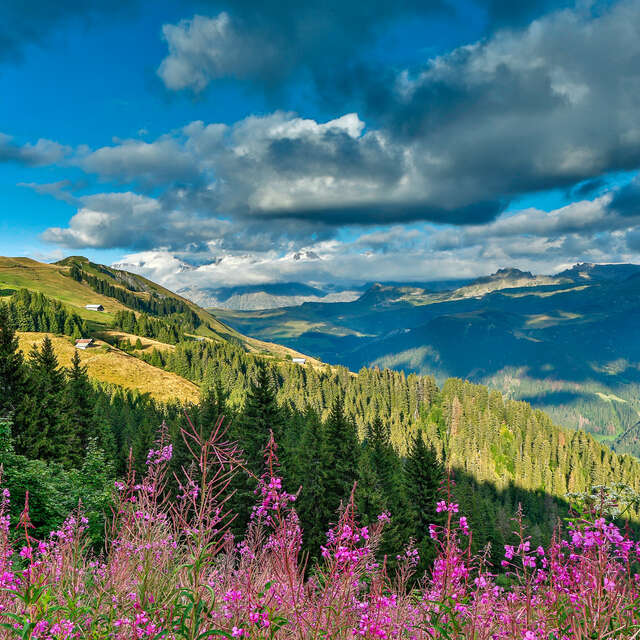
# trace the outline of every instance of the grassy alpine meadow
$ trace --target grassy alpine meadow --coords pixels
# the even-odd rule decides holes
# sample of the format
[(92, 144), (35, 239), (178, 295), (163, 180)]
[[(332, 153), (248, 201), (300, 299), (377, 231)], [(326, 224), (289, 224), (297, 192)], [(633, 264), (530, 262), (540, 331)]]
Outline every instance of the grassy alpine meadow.
[[(150, 365), (145, 362), (114, 347), (101, 340), (95, 340), (95, 344), (78, 355), (92, 378), (104, 383), (116, 385), (147, 394), (160, 401), (180, 400), (184, 402), (195, 402), (199, 396), (199, 390), (197, 386), (175, 374)], [(62, 336), (52, 336), (46, 333), (32, 332), (23, 332), (18, 334), (20, 349), (27, 355), (34, 346), (39, 346), (47, 335), (51, 341), (56, 355), (63, 366), (69, 366), (76, 351), (72, 339)]]
[(380, 539), (394, 515), (383, 511), (370, 527), (360, 526), (353, 498), (342, 505), (335, 524), (327, 524), (326, 538), (314, 563), (301, 553), (303, 535), (295, 509), (298, 494), (288, 493), (281, 480), (276, 446), (272, 434), (264, 453), (264, 472), (258, 480), (252, 515), (245, 533), (234, 538), (229, 529), (235, 515), (226, 507), (235, 476), (246, 472), (239, 448), (227, 440), (221, 419), (205, 440), (191, 424), (182, 433), (192, 457), (174, 479), (167, 472), (174, 452), (164, 429), (147, 457), (144, 478), (133, 473), (113, 486), (112, 509), (104, 549), (90, 549), (86, 537), (87, 522), (81, 506), (44, 540), (32, 538), (28, 497), (16, 527), (11, 528), (8, 513), (11, 495), (3, 490), (0, 521), (0, 622), (3, 638), (125, 640), (144, 638), (192, 640), (217, 637), (257, 639), (342, 639), (359, 638), (552, 640), (637, 638), (640, 631), (640, 543), (609, 519), (624, 512), (625, 500), (636, 500), (603, 488), (578, 502), (574, 517), (559, 525), (549, 546), (532, 548), (519, 511), (513, 517), (517, 544), (505, 546), (500, 567), (489, 566), (487, 553), (471, 553), (472, 530), (448, 490), (453, 478), (445, 481), (437, 508), (444, 524), (430, 527), (430, 535), (438, 550), (434, 565), (423, 575), (417, 575), (418, 552), (412, 544), (398, 551), (393, 572), (379, 549)]

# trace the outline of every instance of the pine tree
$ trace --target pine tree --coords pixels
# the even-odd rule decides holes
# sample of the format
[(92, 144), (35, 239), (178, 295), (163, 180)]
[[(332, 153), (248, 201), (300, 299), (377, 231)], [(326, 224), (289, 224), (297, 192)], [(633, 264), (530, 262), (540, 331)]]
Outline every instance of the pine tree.
[(391, 443), (389, 427), (382, 420), (377, 413), (372, 422), (368, 425), (360, 463), (358, 490), (356, 495), (360, 512), (367, 523), (372, 522), (383, 512), (389, 512), (392, 518), (391, 523), (386, 526), (379, 552), (381, 556), (388, 555), (387, 563), (391, 568), (395, 563), (395, 556), (408, 540), (409, 536), (406, 532), (411, 526), (407, 513), (407, 503), (404, 489), (401, 462)]
[(344, 394), (340, 391), (336, 395), (333, 401), (329, 415), (324, 426), (326, 449), (327, 476), (326, 481), (326, 494), (330, 509), (334, 514), (340, 504), (346, 502), (358, 477), (358, 466), (360, 450), (355, 422), (345, 414), (344, 403)]
[(116, 461), (118, 452), (115, 435), (111, 422), (111, 408), (109, 400), (109, 395), (102, 390), (97, 391), (95, 398), (92, 421), (92, 430), (96, 437), (98, 449), (101, 449), (109, 460)]
[(29, 356), (29, 391), (25, 406), (24, 423), (20, 432), (16, 433), (16, 447), (18, 452), (29, 457), (47, 460), (55, 460), (67, 465), (71, 463), (66, 436), (68, 426), (64, 400), (65, 382), (63, 370), (59, 365), (50, 339), (46, 335), (39, 350), (35, 344)]
[(250, 385), (247, 395), (244, 409), (236, 421), (234, 427), (234, 434), (241, 444), (248, 467), (257, 477), (262, 473), (263, 463), (263, 451), (268, 441), (270, 431), (273, 431), (277, 444), (281, 439), (284, 423), (283, 414), (277, 402), (268, 368), (262, 361), (258, 361), (255, 380)]
[(130, 445), (134, 461), (134, 465), (136, 472), (142, 476), (146, 470), (146, 462), (149, 451), (153, 448), (157, 435), (157, 424), (150, 414), (138, 426), (134, 433), (132, 441)]
[(205, 437), (209, 435), (220, 418), (225, 418), (228, 424), (227, 397), (223, 389), (219, 376), (216, 376), (214, 383), (203, 392), (198, 409), (198, 426)]
[(93, 390), (87, 374), (87, 366), (82, 366), (78, 350), (76, 350), (72, 359), (72, 366), (67, 372), (67, 382), (65, 392), (65, 406), (67, 417), (68, 431), (66, 436), (68, 455), (75, 467), (81, 462), (90, 437), (95, 403)]
[(73, 263), (71, 266), (70, 271), (69, 273), (70, 277), (78, 282), (82, 282), (82, 271), (80, 267), (77, 263)]
[(23, 403), (25, 391), (26, 373), (22, 354), (19, 350), (18, 339), (12, 325), (8, 307), (0, 302), (0, 417), (7, 417), (19, 413)]
[(434, 447), (426, 445), (424, 441), (422, 431), (418, 430), (411, 443), (405, 466), (405, 489), (408, 501), (409, 519), (413, 526), (411, 532), (417, 543), (421, 558), (420, 566), (423, 569), (431, 565), (435, 555), (435, 548), (429, 536), (429, 525), (442, 523), (442, 515), (436, 512), (436, 504), (441, 499), (440, 492), (442, 482), (444, 478), (444, 470), (442, 465), (439, 461)]
[(293, 486), (301, 486), (301, 491), (296, 502), (296, 510), (299, 515), (303, 532), (304, 548), (309, 554), (311, 558), (318, 558), (320, 553), (320, 545), (326, 542), (325, 534), (329, 523), (334, 514), (327, 499), (326, 482), (329, 468), (326, 455), (326, 444), (323, 427), (317, 415), (311, 411), (307, 411), (305, 417), (305, 426), (300, 440), (300, 444), (296, 451), (296, 467)]
[(154, 347), (151, 355), (150, 364), (157, 367), (162, 368), (163, 366), (163, 360), (161, 355), (159, 351)]
[(272, 430), (277, 443), (281, 438), (284, 426), (283, 414), (277, 403), (269, 371), (263, 361), (258, 361), (255, 380), (251, 382), (246, 398), (244, 409), (233, 423), (231, 430), (232, 437), (238, 441), (242, 449), (248, 473), (239, 473), (235, 478), (233, 484), (236, 493), (230, 503), (237, 515), (233, 528), (235, 532), (244, 532), (255, 499), (254, 492), (257, 484), (256, 480), (263, 472), (263, 454)]
[(367, 456), (374, 471), (380, 491), (389, 495), (392, 487), (392, 480), (394, 473), (397, 469), (396, 463), (398, 459), (390, 440), (390, 430), (388, 425), (384, 423), (379, 414), (376, 413), (374, 420), (367, 426), (366, 448)]

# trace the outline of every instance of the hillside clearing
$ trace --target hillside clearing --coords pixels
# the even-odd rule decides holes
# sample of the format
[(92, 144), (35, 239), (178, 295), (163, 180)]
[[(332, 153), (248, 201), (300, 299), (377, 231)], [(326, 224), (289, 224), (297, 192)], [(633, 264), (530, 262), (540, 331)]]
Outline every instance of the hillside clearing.
[[(82, 364), (86, 366), (90, 377), (101, 382), (118, 385), (130, 389), (149, 394), (159, 401), (179, 400), (185, 402), (197, 402), (199, 397), (199, 389), (196, 385), (173, 373), (165, 371), (112, 347), (100, 340), (96, 340), (96, 346), (79, 352)], [(27, 355), (34, 344), (40, 344), (46, 335), (51, 338), (56, 355), (62, 366), (69, 367), (74, 353), (76, 350), (70, 338), (42, 333), (28, 333), (18, 332), (20, 349)]]

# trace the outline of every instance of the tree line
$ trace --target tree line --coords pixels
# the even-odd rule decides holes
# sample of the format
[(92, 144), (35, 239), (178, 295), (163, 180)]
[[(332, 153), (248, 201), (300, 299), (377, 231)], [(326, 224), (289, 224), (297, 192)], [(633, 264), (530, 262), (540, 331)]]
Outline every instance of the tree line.
[(144, 313), (155, 316), (167, 316), (173, 314), (183, 314), (190, 323), (197, 327), (202, 323), (200, 319), (187, 303), (172, 297), (161, 297), (155, 292), (151, 292), (148, 297), (137, 296), (129, 289), (109, 283), (106, 279), (95, 276), (84, 271), (77, 263), (73, 263), (70, 270), (70, 277), (79, 282), (85, 282), (97, 293), (117, 300), (129, 308)]
[(122, 310), (115, 312), (112, 327), (139, 336), (152, 338), (167, 344), (176, 344), (186, 339), (185, 333), (194, 332), (199, 323), (199, 318), (196, 325), (192, 316), (197, 316), (192, 311), (188, 314), (175, 314), (161, 319), (155, 318), (143, 313), (137, 316), (133, 311)]
[(5, 302), (0, 301), (0, 305), (5, 305), (7, 309), (7, 322), (16, 330), (30, 332), (44, 332), (58, 334), (63, 334), (79, 338), (87, 335), (87, 325), (78, 315), (56, 300), (50, 298), (41, 293), (33, 292), (23, 288), (17, 291)]

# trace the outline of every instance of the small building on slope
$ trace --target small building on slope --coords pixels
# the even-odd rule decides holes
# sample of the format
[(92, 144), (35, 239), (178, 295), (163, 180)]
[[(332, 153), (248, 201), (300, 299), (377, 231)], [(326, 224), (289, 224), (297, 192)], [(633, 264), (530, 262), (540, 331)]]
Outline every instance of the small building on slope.
[(104, 311), (104, 307), (100, 304), (88, 304), (84, 307), (88, 310), (96, 311), (100, 311), (100, 312)]
[(89, 338), (85, 339), (77, 339), (75, 343), (75, 348), (84, 350), (90, 347), (93, 343), (93, 339), (92, 338)]

